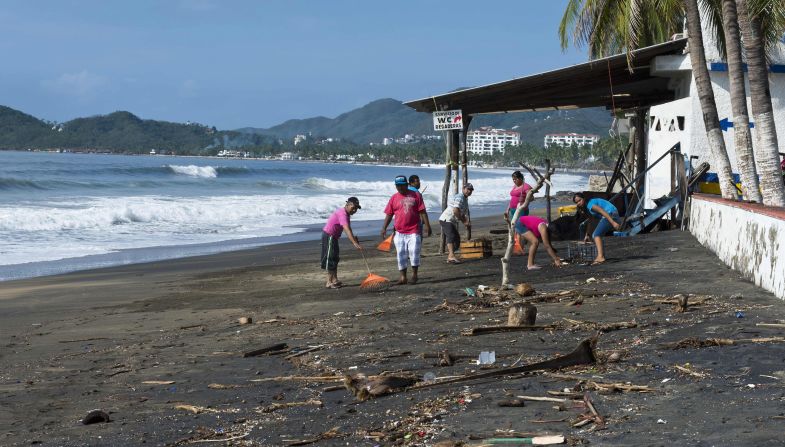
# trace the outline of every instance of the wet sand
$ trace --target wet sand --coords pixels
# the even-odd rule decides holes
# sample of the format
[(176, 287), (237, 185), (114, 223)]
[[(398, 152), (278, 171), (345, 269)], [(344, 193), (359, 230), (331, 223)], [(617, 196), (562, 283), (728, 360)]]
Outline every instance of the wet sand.
[[(294, 441), (313, 441), (313, 445), (432, 445), (445, 439), (472, 444), (480, 439), (512, 433), (563, 434), (571, 445), (781, 445), (785, 392), (785, 342), (750, 343), (672, 350), (661, 345), (691, 337), (739, 340), (785, 336), (782, 328), (755, 326), (785, 320), (784, 303), (730, 271), (688, 233), (675, 231), (607, 240), (608, 262), (600, 266), (575, 265), (524, 272), (525, 258), (512, 259), (512, 283), (529, 282), (540, 295), (524, 299), (513, 294), (467, 299), (465, 288), (500, 284), (500, 258), (507, 236), (488, 233), (503, 226), (494, 219), (475, 220), (475, 235), (494, 238), (494, 257), (449, 266), (436, 250), (437, 237), (426, 239), (419, 285), (395, 286), (382, 293), (365, 293), (357, 287), (367, 274), (363, 261), (344, 238), (339, 275), (348, 287), (327, 291), (318, 264), (318, 242), (302, 242), (222, 254), (0, 283), (0, 445), (183, 445), (205, 441), (214, 445), (292, 446)], [(560, 376), (539, 372), (411, 390), (360, 402), (345, 390), (324, 391), (337, 381), (253, 381), (280, 376), (327, 376), (391, 372), (453, 376), (539, 361), (570, 352), (579, 342), (596, 334), (596, 323), (636, 322), (636, 327), (600, 333), (596, 347), (598, 364), (563, 369)], [(538, 303), (538, 325), (558, 325), (549, 330), (464, 336), (460, 332), (473, 327), (506, 324), (508, 304), (568, 290), (580, 292)], [(561, 412), (553, 402), (527, 402), (524, 407), (498, 407), (498, 401), (521, 395), (542, 397), (565, 389), (585, 391), (606, 423), (573, 427), (587, 409), (570, 401)], [(397, 274), (394, 255), (369, 250), (370, 269), (393, 280)], [(590, 382), (648, 385), (652, 392), (599, 392)], [(679, 313), (674, 306), (656, 301), (688, 293), (692, 302), (706, 301)], [(112, 422), (84, 426), (78, 421), (93, 408), (109, 412)], [(288, 348), (280, 353), (244, 358), (240, 353), (284, 342)], [(445, 351), (465, 357), (446, 367), (421, 354)], [(496, 351), (496, 364), (482, 369), (472, 361), (482, 351)], [(541, 248), (537, 262), (547, 265), (547, 255)], [(241, 316), (252, 317), (253, 324), (239, 325)], [(554, 244), (565, 257), (565, 241)], [(619, 354), (619, 362), (605, 361), (613, 353)]]

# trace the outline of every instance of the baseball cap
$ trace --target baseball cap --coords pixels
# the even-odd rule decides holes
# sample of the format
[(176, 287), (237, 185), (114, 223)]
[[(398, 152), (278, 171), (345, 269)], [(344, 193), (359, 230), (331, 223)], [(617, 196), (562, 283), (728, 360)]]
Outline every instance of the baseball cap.
[(464, 185), (464, 189), (465, 188), (472, 190), (474, 189), (473, 185), (471, 183), (467, 183)]
[(401, 175), (395, 177), (395, 184), (398, 185), (408, 185), (408, 181), (406, 176)]
[(361, 209), (361, 207), (359, 201), (357, 197), (350, 197), (347, 199), (347, 203), (351, 202), (352, 203), (356, 206), (357, 209)]

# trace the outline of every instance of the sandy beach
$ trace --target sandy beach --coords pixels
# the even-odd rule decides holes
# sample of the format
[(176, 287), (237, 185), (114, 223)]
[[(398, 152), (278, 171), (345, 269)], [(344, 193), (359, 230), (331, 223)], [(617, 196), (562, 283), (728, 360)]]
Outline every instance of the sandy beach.
[[(500, 259), (507, 236), (489, 233), (504, 227), (497, 217), (475, 220), (475, 236), (493, 238), (494, 257), (449, 266), (438, 253), (436, 236), (425, 240), (419, 285), (394, 286), (383, 293), (364, 293), (358, 286), (368, 273), (362, 260), (343, 238), (339, 276), (348, 286), (337, 290), (324, 290), (324, 275), (318, 268), (319, 242), (297, 242), (243, 251), (0, 283), (0, 445), (89, 446), (185, 445), (195, 443), (256, 446), (309, 445), (435, 445), (479, 444), (482, 439), (507, 436), (563, 435), (568, 445), (781, 445), (785, 376), (782, 302), (729, 270), (687, 232), (674, 231), (607, 240), (608, 262), (600, 266), (575, 265), (524, 272), (525, 258), (512, 259), (512, 283), (529, 282), (538, 293), (524, 299), (510, 290), (468, 298), (466, 288), (500, 285)], [(596, 363), (552, 371), (536, 371), (400, 391), (360, 402), (335, 377), (388, 372), (433, 380), (529, 364), (563, 355), (596, 334)], [(537, 306), (539, 330), (463, 336), (471, 328), (506, 324), (509, 305), (527, 300)], [(368, 250), (371, 270), (392, 279), (397, 275), (394, 254)], [(498, 402), (519, 396), (548, 397), (565, 402), (525, 401), (523, 407), (501, 407)], [(107, 412), (112, 422), (84, 425), (79, 421), (94, 408)], [(480, 367), (475, 361), (481, 351), (495, 351), (496, 363)], [(243, 357), (244, 353), (278, 344), (286, 345), (273, 353)], [(683, 313), (670, 301), (678, 294), (688, 296), (689, 307)], [(453, 365), (439, 366), (438, 352), (450, 352)], [(680, 350), (665, 345), (695, 337)], [(546, 266), (548, 257), (541, 248), (537, 262)], [(566, 256), (566, 242), (556, 242), (561, 255)], [(252, 324), (239, 325), (239, 317), (251, 317)], [(585, 399), (589, 399), (599, 416), (591, 414)], [(378, 241), (361, 237), (366, 248)], [(269, 380), (286, 376), (311, 377)]]

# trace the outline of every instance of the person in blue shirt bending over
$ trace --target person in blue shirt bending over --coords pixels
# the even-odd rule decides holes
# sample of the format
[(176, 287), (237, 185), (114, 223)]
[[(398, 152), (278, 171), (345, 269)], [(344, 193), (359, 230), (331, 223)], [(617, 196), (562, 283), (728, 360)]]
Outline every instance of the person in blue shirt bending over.
[(609, 201), (599, 198), (594, 198), (587, 201), (582, 193), (576, 193), (573, 197), (573, 202), (580, 208), (585, 209), (593, 218), (600, 218), (600, 221), (596, 227), (592, 235), (594, 241), (597, 248), (597, 256), (591, 265), (597, 265), (605, 262), (603, 245), (601, 237), (607, 234), (611, 229), (618, 230), (621, 228), (619, 213), (616, 207)]

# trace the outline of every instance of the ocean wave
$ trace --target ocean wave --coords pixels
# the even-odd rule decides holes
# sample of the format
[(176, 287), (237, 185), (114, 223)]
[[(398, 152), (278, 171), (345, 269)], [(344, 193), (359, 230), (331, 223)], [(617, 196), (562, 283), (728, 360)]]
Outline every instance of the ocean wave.
[(215, 168), (211, 166), (182, 165), (181, 165), (165, 165), (173, 173), (192, 177), (205, 178), (216, 178), (218, 174)]
[(0, 178), (0, 190), (27, 189), (36, 189), (40, 190), (47, 189), (46, 187), (38, 183), (33, 181), (13, 178)]

